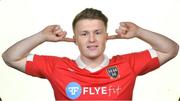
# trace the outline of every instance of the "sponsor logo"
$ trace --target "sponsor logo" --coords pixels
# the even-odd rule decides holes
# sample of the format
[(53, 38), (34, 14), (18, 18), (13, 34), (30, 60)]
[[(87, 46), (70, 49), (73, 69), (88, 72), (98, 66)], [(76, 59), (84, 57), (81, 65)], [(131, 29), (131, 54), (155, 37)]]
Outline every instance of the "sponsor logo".
[(117, 78), (119, 74), (118, 68), (114, 66), (115, 67), (111, 67), (107, 68), (107, 72), (109, 76), (113, 78)]
[(66, 87), (66, 93), (67, 97), (71, 99), (75, 99), (79, 97), (81, 94), (81, 87), (78, 83), (74, 82), (70, 82)]
[(101, 86), (95, 87), (88, 87), (84, 86), (86, 87), (81, 87), (80, 84), (79, 84), (76, 82), (70, 82), (66, 87), (66, 94), (68, 98), (73, 99), (73, 100), (78, 98), (78, 97), (82, 95), (87, 95), (85, 96), (89, 95), (89, 96), (93, 95), (97, 95), (100, 96), (98, 95), (104, 96), (119, 95), (121, 88), (118, 86), (105, 86), (99, 87)]

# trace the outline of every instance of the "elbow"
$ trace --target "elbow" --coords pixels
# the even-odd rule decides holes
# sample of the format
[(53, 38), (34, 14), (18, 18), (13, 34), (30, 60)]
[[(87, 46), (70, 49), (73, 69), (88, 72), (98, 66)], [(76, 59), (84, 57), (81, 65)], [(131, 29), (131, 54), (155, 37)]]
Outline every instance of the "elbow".
[(5, 51), (2, 55), (2, 58), (4, 61), (8, 66), (12, 66), (13, 61), (10, 59), (9, 60), (9, 55), (8, 57)]
[(7, 60), (5, 52), (2, 54), (2, 58), (5, 62)]
[(173, 58), (177, 56), (179, 49), (179, 45), (176, 43), (172, 49), (171, 55), (172, 57)]
[(9, 64), (9, 61), (5, 52), (2, 54), (2, 58), (7, 65)]

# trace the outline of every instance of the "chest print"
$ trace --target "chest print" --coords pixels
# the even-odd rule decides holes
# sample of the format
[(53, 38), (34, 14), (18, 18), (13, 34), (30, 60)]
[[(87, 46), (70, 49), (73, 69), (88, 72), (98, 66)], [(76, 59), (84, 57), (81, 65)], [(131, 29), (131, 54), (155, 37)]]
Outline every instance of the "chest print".
[(108, 74), (110, 77), (115, 79), (115, 78), (119, 77), (119, 71), (117, 67), (116, 66), (112, 66), (112, 67), (107, 68), (107, 70), (106, 70)]

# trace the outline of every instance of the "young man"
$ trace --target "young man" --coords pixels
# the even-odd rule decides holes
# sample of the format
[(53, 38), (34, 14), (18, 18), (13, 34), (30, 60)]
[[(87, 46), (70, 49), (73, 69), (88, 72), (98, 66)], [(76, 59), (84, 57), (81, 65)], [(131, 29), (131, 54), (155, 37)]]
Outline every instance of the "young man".
[[(33, 76), (44, 78), (48, 79), (53, 87), (56, 100), (70, 100), (68, 99), (77, 100), (132, 100), (132, 95), (135, 82), (137, 76), (142, 75), (151, 71), (157, 68), (176, 56), (178, 52), (179, 47), (177, 43), (166, 37), (157, 33), (144, 29), (131, 22), (122, 22), (119, 27), (116, 31), (117, 35), (108, 36), (107, 31), (107, 24), (108, 20), (106, 16), (100, 11), (92, 8), (87, 8), (78, 14), (75, 18), (72, 25), (73, 25), (74, 37), (72, 38), (66, 38), (66, 32), (61, 29), (59, 25), (52, 25), (47, 27), (38, 33), (18, 42), (5, 51), (2, 56), (7, 65)], [(34, 54), (30, 54), (30, 51), (39, 45), (46, 41), (53, 42), (65, 41), (68, 42), (75, 42), (78, 47), (80, 51), (80, 56), (76, 60), (72, 60), (68, 58), (64, 57), (46, 56), (42, 56)], [(105, 55), (103, 54), (104, 52), (107, 40), (114, 39), (129, 39), (134, 37), (138, 38), (146, 42), (152, 46), (152, 49), (145, 50), (140, 52), (136, 52), (128, 54), (122, 55), (116, 55), (110, 59)]]

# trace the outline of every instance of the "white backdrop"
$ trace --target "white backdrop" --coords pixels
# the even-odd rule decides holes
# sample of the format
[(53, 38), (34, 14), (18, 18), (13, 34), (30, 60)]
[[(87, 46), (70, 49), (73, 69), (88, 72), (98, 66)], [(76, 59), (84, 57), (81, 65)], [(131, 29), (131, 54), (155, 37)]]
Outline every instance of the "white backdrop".
[[(102, 10), (104, 14), (108, 16), (109, 20), (109, 25), (108, 32), (111, 34), (115, 34), (114, 30), (119, 26), (119, 22), (124, 21), (131, 21), (142, 27), (153, 31), (158, 32), (174, 40), (180, 44), (180, 8), (180, 4), (179, 0), (95, 0), (28, 0), (0, 0), (0, 54), (16, 42), (20, 40), (33, 34), (38, 32), (46, 26), (52, 24), (59, 24), (62, 28), (68, 32), (68, 38), (73, 36), (71, 25), (72, 21), (75, 15), (85, 8), (91, 7)], [(157, 100), (166, 101), (177, 101), (180, 96), (180, 62), (177, 60), (180, 60), (179, 54), (178, 56), (157, 70), (145, 75), (138, 78), (135, 86), (133, 99), (136, 101), (153, 101)], [(3, 62), (2, 58), (0, 58), (0, 96), (3, 101), (54, 101), (54, 97), (52, 88), (47, 80), (29, 76), (9, 67)], [(75, 44), (62, 42), (54, 43), (48, 43), (46, 42), (34, 49), (32, 53), (52, 55), (61, 56), (66, 56), (74, 59), (80, 54)], [(122, 54), (137, 51), (143, 50), (150, 47), (149, 45), (137, 39), (131, 39), (129, 40), (116, 40), (108, 41), (107, 46), (105, 53), (110, 57), (117, 54)]]

